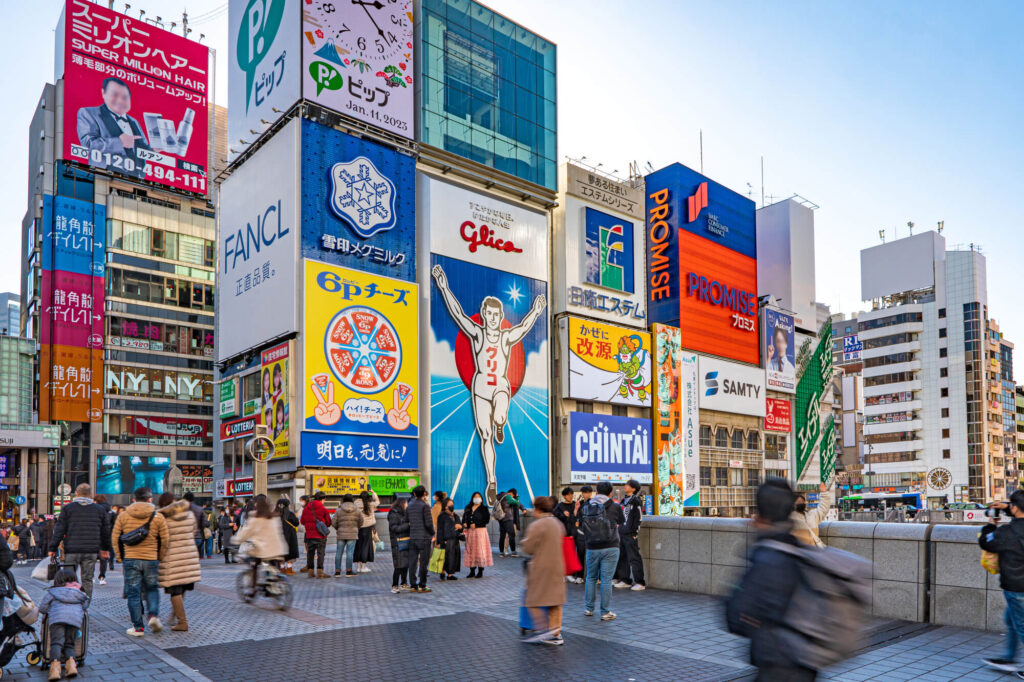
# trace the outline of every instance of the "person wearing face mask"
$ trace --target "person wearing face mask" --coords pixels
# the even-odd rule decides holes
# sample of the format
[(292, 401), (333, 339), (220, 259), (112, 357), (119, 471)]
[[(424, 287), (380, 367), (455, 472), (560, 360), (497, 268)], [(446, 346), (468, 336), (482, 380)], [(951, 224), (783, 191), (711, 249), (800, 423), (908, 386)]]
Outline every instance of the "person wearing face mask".
[(445, 498), (443, 507), (438, 516), (437, 527), (436, 546), (445, 550), (444, 564), (440, 576), (441, 580), (457, 580), (457, 575), (461, 570), (461, 564), (462, 554), (459, 540), (463, 527), (459, 517), (454, 511), (454, 502), (449, 498)]
[(479, 492), (474, 492), (471, 497), (471, 501), (465, 508), (462, 520), (466, 539), (465, 565), (470, 568), (469, 578), (481, 578), (485, 567), (492, 566), (493, 562), (491, 547), (487, 529), (490, 518), (490, 513), (487, 507), (483, 502), (483, 495)]
[(829, 509), (834, 501), (834, 493), (831, 487), (822, 482), (819, 487), (819, 496), (817, 508), (808, 510), (806, 497), (798, 492), (795, 498), (794, 510), (790, 516), (793, 523), (792, 533), (802, 544), (820, 547), (825, 547), (818, 534), (818, 529), (821, 522), (825, 520)]

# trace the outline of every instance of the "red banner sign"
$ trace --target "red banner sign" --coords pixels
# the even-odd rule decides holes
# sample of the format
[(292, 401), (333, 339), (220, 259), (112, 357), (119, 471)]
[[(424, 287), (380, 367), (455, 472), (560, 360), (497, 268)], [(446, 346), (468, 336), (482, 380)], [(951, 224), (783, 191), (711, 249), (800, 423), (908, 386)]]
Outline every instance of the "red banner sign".
[(766, 404), (766, 415), (764, 419), (765, 429), (773, 431), (788, 432), (792, 431), (791, 408), (791, 401), (769, 398)]

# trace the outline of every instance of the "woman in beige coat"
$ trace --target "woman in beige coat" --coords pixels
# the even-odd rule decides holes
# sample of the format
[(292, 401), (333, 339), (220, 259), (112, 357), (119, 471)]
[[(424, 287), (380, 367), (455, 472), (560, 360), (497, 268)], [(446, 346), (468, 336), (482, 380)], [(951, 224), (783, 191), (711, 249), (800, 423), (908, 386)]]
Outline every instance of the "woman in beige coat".
[(279, 518), (265, 495), (260, 495), (256, 497), (254, 509), (248, 516), (245, 523), (233, 536), (230, 542), (240, 544), (247, 541), (251, 545), (247, 552), (252, 568), (252, 586), (256, 586), (259, 579), (259, 568), (261, 563), (267, 563), (278, 566), (287, 554), (288, 549)]
[(563, 641), (561, 636), (562, 606), (566, 601), (565, 569), (562, 544), (565, 531), (563, 524), (551, 514), (556, 502), (553, 497), (536, 497), (533, 502), (534, 509), (533, 520), (521, 544), (524, 551), (531, 556), (527, 572), (525, 605), (529, 610), (536, 627), (536, 634), (524, 640), (528, 642), (561, 645)]
[(188, 623), (184, 606), (184, 593), (190, 591), (201, 578), (201, 568), (195, 539), (196, 529), (196, 520), (187, 500), (176, 501), (172, 493), (164, 492), (158, 500), (158, 511), (165, 519), (170, 541), (160, 548), (158, 583), (170, 597), (175, 622), (170, 629), (174, 631), (188, 631)]

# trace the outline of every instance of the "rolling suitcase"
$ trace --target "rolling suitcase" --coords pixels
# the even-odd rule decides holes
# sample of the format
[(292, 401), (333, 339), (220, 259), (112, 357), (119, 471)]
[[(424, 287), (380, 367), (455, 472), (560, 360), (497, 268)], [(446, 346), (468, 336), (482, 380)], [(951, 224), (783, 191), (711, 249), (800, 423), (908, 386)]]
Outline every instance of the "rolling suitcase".
[[(74, 656), (78, 665), (84, 665), (87, 654), (88, 632), (89, 617), (87, 612), (84, 616), (82, 626), (79, 630), (76, 637), (75, 644)], [(52, 659), (49, 658), (50, 646), (50, 634), (49, 629), (48, 616), (44, 616), (42, 624), (41, 640), (42, 638), (40, 667), (44, 670), (48, 668)]]

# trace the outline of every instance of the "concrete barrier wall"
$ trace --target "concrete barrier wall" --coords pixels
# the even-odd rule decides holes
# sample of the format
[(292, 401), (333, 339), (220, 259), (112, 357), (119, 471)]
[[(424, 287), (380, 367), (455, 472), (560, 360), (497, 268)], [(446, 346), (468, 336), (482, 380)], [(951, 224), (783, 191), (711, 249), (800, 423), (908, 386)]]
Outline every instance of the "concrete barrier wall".
[[(978, 526), (843, 522), (826, 522), (819, 529), (825, 544), (854, 553), (873, 562), (871, 614), (876, 617), (1003, 631), (1002, 614), (1005, 605), (997, 576), (991, 576), (979, 565)], [(715, 595), (727, 595), (747, 567), (747, 556), (756, 539), (748, 519), (697, 517), (644, 517), (639, 540), (650, 587)]]

